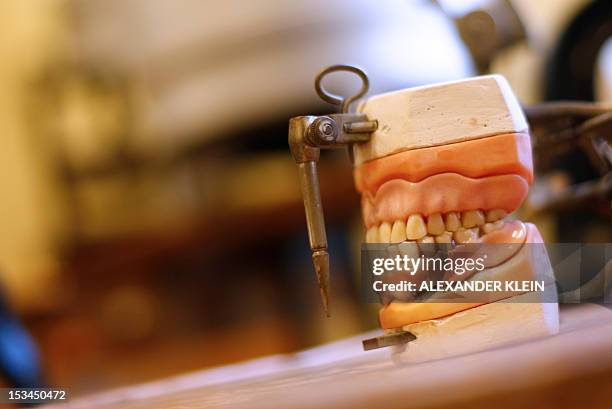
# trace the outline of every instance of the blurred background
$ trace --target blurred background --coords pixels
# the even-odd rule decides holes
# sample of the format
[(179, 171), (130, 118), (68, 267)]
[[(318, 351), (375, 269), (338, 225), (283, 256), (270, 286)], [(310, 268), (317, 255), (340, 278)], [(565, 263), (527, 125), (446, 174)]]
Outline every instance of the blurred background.
[[(334, 112), (337, 108), (319, 101), (313, 88), (313, 78), (322, 67), (339, 63), (360, 65), (370, 74), (371, 94), (496, 71), (506, 76), (524, 105), (558, 99), (612, 102), (612, 10), (607, 0), (420, 1), (416, 0), (266, 0), (252, 1), (178, 0), (7, 0), (0, 2), (0, 152), (0, 299), (0, 383), (26, 386), (44, 383), (69, 388), (74, 395), (272, 354), (292, 352), (377, 327), (376, 306), (361, 304), (358, 293), (358, 252), (363, 233), (347, 152), (325, 152), (320, 163), (320, 179), (332, 259), (332, 319), (324, 316), (311, 263), (297, 173), (287, 147), (287, 123), (291, 116)], [(562, 161), (543, 162), (524, 216), (537, 222), (549, 241), (612, 241), (609, 197), (597, 196), (563, 206), (542, 207), (542, 198), (599, 176), (582, 155), (565, 153)], [(340, 93), (352, 92), (359, 84), (356, 79), (338, 74), (329, 85)]]

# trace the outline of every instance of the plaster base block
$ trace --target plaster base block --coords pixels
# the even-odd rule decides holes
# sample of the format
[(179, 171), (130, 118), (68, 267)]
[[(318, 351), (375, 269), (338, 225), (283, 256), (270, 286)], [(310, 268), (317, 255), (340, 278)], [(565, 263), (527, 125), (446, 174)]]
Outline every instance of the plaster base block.
[(535, 293), (527, 293), (502, 301), (488, 304), (460, 312), (447, 317), (406, 325), (403, 329), (414, 334), (418, 338), (407, 344), (394, 347), (392, 354), (393, 360), (400, 363), (416, 363), (471, 353), (510, 344), (523, 342), (532, 339), (557, 334), (559, 329), (558, 303), (538, 303)]

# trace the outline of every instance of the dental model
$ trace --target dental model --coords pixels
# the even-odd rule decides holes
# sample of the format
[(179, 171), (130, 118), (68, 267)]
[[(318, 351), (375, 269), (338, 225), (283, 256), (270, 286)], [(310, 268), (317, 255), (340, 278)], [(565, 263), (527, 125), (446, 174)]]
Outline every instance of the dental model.
[[(553, 272), (544, 246), (530, 246), (523, 243), (543, 243), (536, 226), (506, 217), (523, 203), (533, 179), (531, 148), (528, 126), (518, 102), (504, 78), (494, 75), (423, 87), (413, 88), (375, 96), (361, 103), (357, 111), (379, 122), (368, 143), (354, 144), (354, 176), (357, 189), (360, 193), (367, 243), (421, 243), (456, 246), (468, 243), (513, 243), (512, 250), (496, 254), (484, 270), (475, 275), (483, 279), (528, 280), (543, 276), (553, 282)], [(558, 333), (558, 305), (550, 299), (544, 301), (534, 292), (519, 291), (485, 302), (391, 302), (381, 308), (379, 315), (381, 326), (390, 334), (406, 331), (416, 336), (416, 340), (395, 347), (394, 356), (401, 361), (415, 362), (472, 352), (505, 344)]]

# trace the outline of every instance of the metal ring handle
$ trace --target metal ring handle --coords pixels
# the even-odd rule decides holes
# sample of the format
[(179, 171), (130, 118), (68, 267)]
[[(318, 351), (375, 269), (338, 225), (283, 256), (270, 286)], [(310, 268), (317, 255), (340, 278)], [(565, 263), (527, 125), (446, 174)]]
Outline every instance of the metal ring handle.
[[(324, 69), (318, 73), (315, 79), (315, 89), (320, 98), (329, 103), (336, 105), (341, 105), (341, 113), (348, 113), (350, 104), (365, 94), (369, 88), (369, 80), (367, 75), (364, 71), (357, 67), (349, 65), (333, 65)], [(358, 93), (352, 96), (344, 97), (333, 94), (327, 91), (322, 85), (322, 78), (331, 72), (344, 71), (353, 73), (359, 76), (362, 81), (362, 86)]]

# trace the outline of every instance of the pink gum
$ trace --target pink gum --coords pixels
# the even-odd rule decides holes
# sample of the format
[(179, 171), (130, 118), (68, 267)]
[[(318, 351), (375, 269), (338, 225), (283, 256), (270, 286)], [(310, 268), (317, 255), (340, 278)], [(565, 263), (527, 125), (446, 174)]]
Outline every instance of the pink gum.
[(425, 215), (477, 209), (487, 210), (492, 209), (503, 209), (509, 213), (513, 212), (520, 205), (527, 195), (528, 189), (528, 182), (522, 177), (518, 175), (501, 175), (484, 177), (475, 179), (453, 173), (444, 173), (429, 177), (416, 183), (400, 179), (395, 179), (384, 182), (374, 195), (364, 191), (362, 198), (362, 210), (364, 222), (367, 228), (377, 225), (385, 221), (405, 220), (409, 214), (419, 213)]
[(417, 182), (433, 175), (444, 173), (455, 173), (472, 178), (508, 174), (518, 174), (531, 183), (533, 178), (533, 172), (530, 137), (528, 133), (509, 133), (444, 145), (408, 150), (384, 157), (375, 159), (354, 168), (354, 177), (357, 190), (362, 193), (367, 192), (374, 195), (384, 183), (394, 179), (402, 179), (412, 182)]

